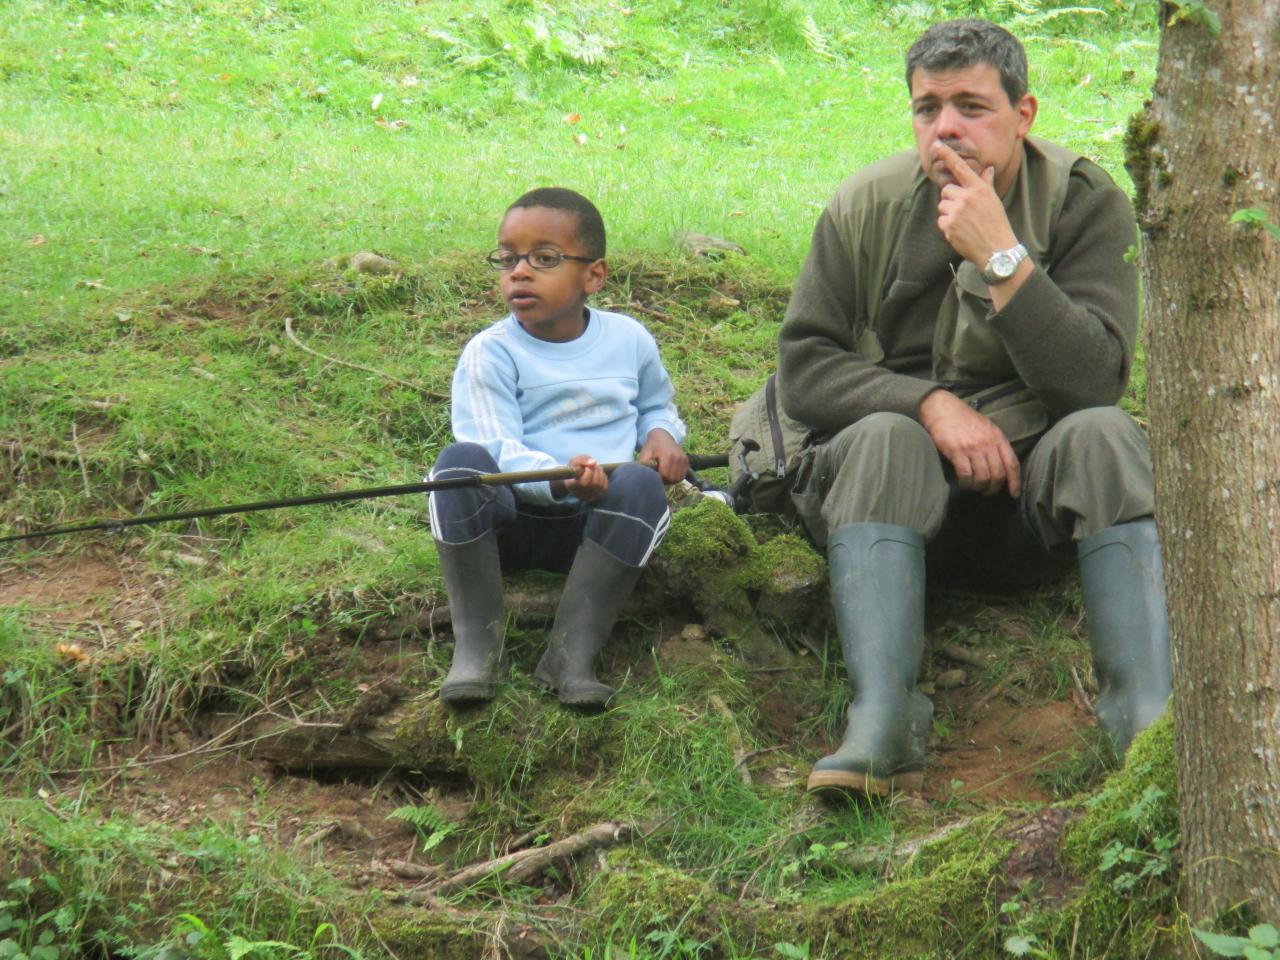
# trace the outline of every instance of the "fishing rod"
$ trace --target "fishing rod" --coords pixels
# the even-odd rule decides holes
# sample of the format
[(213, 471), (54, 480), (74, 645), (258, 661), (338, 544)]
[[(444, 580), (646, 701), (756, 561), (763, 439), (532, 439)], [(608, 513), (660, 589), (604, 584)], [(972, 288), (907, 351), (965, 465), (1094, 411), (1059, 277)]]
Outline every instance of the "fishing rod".
[[(418, 482), (312, 495), (288, 499), (264, 501), (133, 517), (123, 519), (88, 521), (1, 537), (0, 543), (103, 530), (116, 532), (129, 527), (318, 504), (333, 503), (479, 486), (505, 486), (547, 481), (575, 479), (582, 474), (583, 467), (563, 466), (541, 470), (466, 475)], [(728, 455), (689, 455), (689, 472), (728, 465)], [(623, 463), (602, 464), (606, 473), (612, 472)], [(644, 465), (656, 468), (656, 461), (643, 461)]]

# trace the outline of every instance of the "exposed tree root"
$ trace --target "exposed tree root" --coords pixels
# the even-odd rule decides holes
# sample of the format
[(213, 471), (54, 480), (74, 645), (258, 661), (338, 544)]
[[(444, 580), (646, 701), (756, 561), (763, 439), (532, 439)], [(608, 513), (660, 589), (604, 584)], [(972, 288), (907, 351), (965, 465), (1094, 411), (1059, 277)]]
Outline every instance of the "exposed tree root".
[[(615, 822), (603, 822), (587, 828), (571, 836), (543, 847), (528, 848), (487, 861), (467, 866), (429, 887), (422, 895), (428, 897), (438, 897), (462, 890), (490, 876), (500, 874), (504, 881), (515, 883), (527, 883), (556, 862), (569, 859), (588, 851), (601, 849), (629, 839), (636, 831), (633, 825)], [(415, 892), (408, 895), (411, 902), (417, 902)]]

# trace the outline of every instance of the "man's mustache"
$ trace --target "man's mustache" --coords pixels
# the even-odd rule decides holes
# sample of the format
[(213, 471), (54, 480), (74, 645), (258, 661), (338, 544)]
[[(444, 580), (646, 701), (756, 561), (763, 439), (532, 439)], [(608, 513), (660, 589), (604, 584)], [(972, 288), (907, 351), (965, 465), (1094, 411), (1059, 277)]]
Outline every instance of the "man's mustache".
[(971, 152), (963, 148), (960, 142), (946, 138), (938, 141), (948, 147), (963, 159), (969, 160), (975, 158)]

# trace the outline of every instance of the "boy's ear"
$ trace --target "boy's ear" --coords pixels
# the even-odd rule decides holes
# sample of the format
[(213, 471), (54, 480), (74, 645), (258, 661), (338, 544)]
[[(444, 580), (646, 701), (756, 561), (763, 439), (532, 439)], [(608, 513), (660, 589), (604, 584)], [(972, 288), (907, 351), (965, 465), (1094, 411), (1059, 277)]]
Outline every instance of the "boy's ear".
[(607, 262), (603, 259), (599, 259), (588, 265), (584, 279), (584, 291), (590, 295), (598, 292), (603, 288), (608, 275), (608, 269)]

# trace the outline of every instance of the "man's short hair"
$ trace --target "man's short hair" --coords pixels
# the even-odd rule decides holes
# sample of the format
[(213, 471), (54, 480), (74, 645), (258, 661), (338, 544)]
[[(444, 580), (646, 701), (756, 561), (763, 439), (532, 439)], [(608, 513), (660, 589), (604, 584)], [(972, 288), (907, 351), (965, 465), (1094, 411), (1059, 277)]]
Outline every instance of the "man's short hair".
[(917, 39), (906, 54), (906, 81), (910, 91), (913, 72), (921, 68), (934, 72), (958, 70), (978, 64), (990, 65), (997, 70), (1011, 104), (1017, 104), (1028, 91), (1028, 67), (1025, 51), (1020, 41), (1005, 29), (988, 21), (977, 19), (958, 19), (935, 24)]
[(575, 214), (578, 221), (576, 236), (588, 256), (599, 259), (606, 256), (606, 233), (602, 216), (592, 202), (577, 192), (565, 188), (549, 187), (535, 189), (524, 194), (507, 208), (507, 214), (513, 209), (539, 207), (561, 210)]

